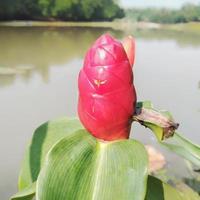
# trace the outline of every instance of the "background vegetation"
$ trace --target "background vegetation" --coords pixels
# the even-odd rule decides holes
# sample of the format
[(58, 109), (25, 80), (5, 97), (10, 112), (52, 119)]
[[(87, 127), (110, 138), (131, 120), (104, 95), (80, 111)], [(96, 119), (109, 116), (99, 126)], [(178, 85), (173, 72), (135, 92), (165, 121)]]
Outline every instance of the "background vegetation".
[(116, 0), (0, 0), (0, 20), (54, 20), (77, 21), (111, 21), (116, 18), (122, 18), (126, 16), (126, 19), (133, 21), (143, 21), (161, 23), (182, 23), (189, 22), (193, 21), (198, 22), (200, 21), (200, 5), (186, 4), (181, 8), (179, 10), (163, 8), (131, 8), (124, 11), (123, 9), (119, 7)]
[(120, 18), (124, 17), (124, 11), (117, 4), (117, 3), (112, 0), (0, 0), (0, 20), (26, 19), (28, 20), (32, 19), (33, 20), (52, 20), (57, 19), (61, 20), (80, 21), (88, 21), (95, 20), (93, 21), (112, 20), (115, 18)]
[(194, 21), (200, 21), (200, 5), (189, 4), (185, 4), (182, 8), (178, 10), (163, 8), (164, 9), (154, 8), (150, 8), (138, 9), (134, 8), (130, 9), (127, 10), (126, 13), (127, 18), (132, 20), (135, 21), (147, 21), (159, 23), (182, 23)]

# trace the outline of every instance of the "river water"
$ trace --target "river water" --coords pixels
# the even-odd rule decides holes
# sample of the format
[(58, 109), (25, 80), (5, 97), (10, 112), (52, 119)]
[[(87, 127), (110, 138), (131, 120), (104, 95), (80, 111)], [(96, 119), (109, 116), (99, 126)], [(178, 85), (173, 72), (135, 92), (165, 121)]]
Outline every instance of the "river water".
[[(78, 73), (83, 63), (83, 58), (86, 51), (98, 36), (106, 32), (110, 33), (121, 40), (125, 35), (131, 34), (136, 37), (137, 44), (136, 63), (134, 67), (135, 84), (137, 90), (138, 100), (151, 100), (156, 108), (166, 109), (172, 112), (174, 117), (180, 124), (179, 131), (189, 138), (197, 143), (200, 143), (199, 131), (200, 117), (200, 35), (191, 34), (186, 32), (178, 32), (155, 30), (143, 31), (145, 30), (137, 30), (119, 31), (106, 28), (37, 28), (30, 27), (26, 28), (6, 28), (0, 27), (0, 138), (0, 200), (7, 200), (11, 194), (15, 193), (17, 189), (17, 179), (24, 150), (27, 143), (30, 139), (35, 128), (47, 120), (63, 116), (75, 116), (77, 112), (77, 79)], [(184, 176), (186, 170), (183, 166), (183, 161), (178, 157), (162, 149), (168, 161), (167, 168), (177, 177)], [(149, 130), (143, 128), (138, 125), (133, 125), (131, 137), (138, 139), (145, 144), (152, 144), (159, 148), (154, 137)]]

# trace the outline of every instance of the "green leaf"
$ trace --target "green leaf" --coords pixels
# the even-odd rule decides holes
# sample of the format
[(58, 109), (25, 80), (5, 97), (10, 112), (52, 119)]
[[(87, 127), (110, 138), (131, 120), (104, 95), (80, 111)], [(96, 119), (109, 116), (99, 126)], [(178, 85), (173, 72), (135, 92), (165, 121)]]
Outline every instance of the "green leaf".
[(174, 122), (174, 121), (171, 114), (167, 111), (161, 111), (163, 110), (157, 111), (159, 110), (154, 109), (152, 103), (149, 101), (146, 101), (142, 102), (138, 102), (136, 106), (136, 112), (133, 117), (133, 121), (139, 122), (142, 125), (148, 128), (150, 128), (155, 135), (159, 141), (161, 141), (172, 136), (177, 128), (178, 128), (178, 124)]
[(148, 178), (147, 191), (145, 200), (182, 200), (180, 192), (179, 192), (175, 189), (169, 185), (156, 178), (152, 176), (149, 176)]
[[(150, 101), (146, 101), (142, 102), (138, 102), (136, 108), (136, 114), (133, 116), (133, 120), (139, 123), (152, 130), (160, 144), (166, 147), (172, 151), (178, 154), (184, 158), (190, 161), (199, 167), (200, 165), (200, 146), (197, 146), (199, 145), (193, 143), (176, 132), (174, 131), (178, 128), (178, 124), (174, 122), (173, 118), (170, 112), (166, 111), (159, 111), (153, 108), (153, 107)], [(163, 140), (167, 138), (170, 137), (170, 141), (173, 142), (172, 144), (164, 141), (166, 140)]]
[(47, 153), (53, 145), (61, 139), (67, 136), (72, 134), (76, 131), (80, 129), (82, 129), (82, 125), (80, 123), (78, 119), (70, 119), (65, 117), (55, 120), (46, 122), (38, 128), (36, 130), (31, 141), (31, 142), (26, 151), (24, 161), (23, 161), (21, 170), (18, 183), (19, 190), (22, 190), (30, 185), (37, 180), (38, 175), (42, 166)]
[(153, 107), (152, 102), (147, 100), (148, 101), (138, 102), (137, 103), (136, 107), (139, 108), (153, 109)]
[(144, 125), (150, 129), (155, 135), (158, 141), (162, 141), (163, 139), (164, 131), (163, 133), (163, 128), (155, 124), (147, 122), (144, 122)]
[(170, 150), (176, 153), (181, 156), (187, 160), (188, 160), (194, 164), (198, 167), (200, 167), (200, 146), (197, 146), (199, 145), (193, 143), (189, 140), (183, 137), (183, 136), (176, 132), (172, 138), (169, 140), (174, 143), (173, 144), (165, 142), (161, 142), (162, 145), (166, 147)]
[(33, 198), (35, 194), (36, 187), (36, 183), (35, 182), (31, 184), (32, 185), (20, 191), (11, 197), (11, 200), (29, 200), (33, 199)]
[(181, 189), (180, 186), (178, 188), (174, 188), (168, 184), (163, 182), (160, 180), (152, 176), (149, 176), (148, 179), (147, 187), (147, 191), (145, 200), (200, 200), (200, 198), (198, 194), (194, 192), (190, 189), (182, 184)]
[(128, 200), (132, 199), (137, 200), (142, 200), (145, 198), (146, 188), (148, 158), (144, 146), (138, 142), (132, 139), (126, 140), (122, 140), (111, 142), (107, 142), (99, 141), (84, 130), (81, 130), (70, 136), (68, 136), (63, 139), (54, 146), (49, 153), (44, 166), (38, 178), (36, 194), (38, 200), (112, 200)]

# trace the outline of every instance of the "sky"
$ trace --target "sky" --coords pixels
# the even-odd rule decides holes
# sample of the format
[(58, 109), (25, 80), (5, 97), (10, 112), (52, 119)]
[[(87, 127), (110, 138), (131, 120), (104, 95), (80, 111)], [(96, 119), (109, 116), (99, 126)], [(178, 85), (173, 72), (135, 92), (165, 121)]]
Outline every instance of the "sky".
[(121, 5), (121, 6), (126, 8), (133, 7), (143, 7), (141, 8), (148, 7), (164, 7), (177, 9), (181, 7), (183, 4), (188, 3), (200, 4), (200, 0), (121, 0), (119, 1)]

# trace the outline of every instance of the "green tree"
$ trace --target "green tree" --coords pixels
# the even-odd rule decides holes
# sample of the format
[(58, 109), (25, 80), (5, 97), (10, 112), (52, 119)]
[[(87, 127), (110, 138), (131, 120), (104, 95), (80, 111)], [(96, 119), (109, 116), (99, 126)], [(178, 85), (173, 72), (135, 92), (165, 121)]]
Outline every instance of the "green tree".
[(120, 17), (118, 18), (124, 17), (124, 12), (118, 5), (114, 0), (0, 0), (0, 20), (19, 19), (48, 19), (52, 18), (56, 19), (76, 21), (105, 20), (112, 20), (115, 18)]
[(149, 21), (159, 23), (181, 23), (193, 21), (200, 21), (200, 5), (189, 4), (185, 4), (182, 8), (178, 10), (166, 9), (151, 8), (139, 9), (128, 9), (126, 12), (126, 16), (130, 19), (134, 20), (135, 21)]

